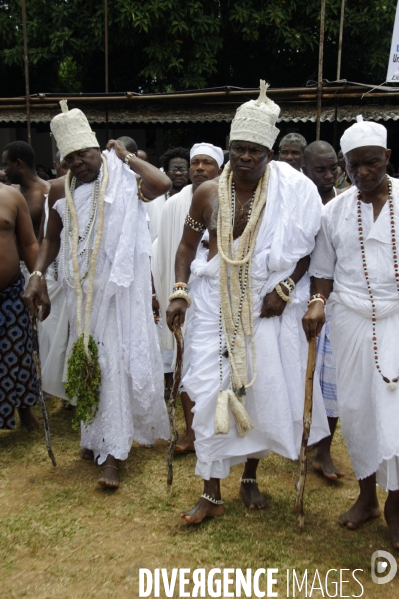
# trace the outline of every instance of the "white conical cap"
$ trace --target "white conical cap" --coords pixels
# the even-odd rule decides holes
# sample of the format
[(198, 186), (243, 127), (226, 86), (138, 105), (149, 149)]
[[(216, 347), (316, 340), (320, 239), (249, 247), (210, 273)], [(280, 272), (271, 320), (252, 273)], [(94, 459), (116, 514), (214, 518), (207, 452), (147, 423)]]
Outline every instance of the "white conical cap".
[(70, 111), (68, 109), (66, 100), (61, 100), (60, 104), (62, 112), (53, 118), (50, 124), (50, 128), (55, 138), (59, 151), (64, 158), (73, 152), (88, 148), (96, 148), (100, 147), (94, 132), (92, 131), (86, 116), (81, 110), (75, 108)]
[(237, 110), (231, 126), (230, 141), (244, 141), (256, 143), (271, 149), (272, 148), (279, 133), (279, 129), (275, 125), (280, 113), (280, 107), (267, 96), (266, 91), (269, 86), (264, 80), (260, 80), (260, 94), (257, 100), (251, 100), (240, 106)]

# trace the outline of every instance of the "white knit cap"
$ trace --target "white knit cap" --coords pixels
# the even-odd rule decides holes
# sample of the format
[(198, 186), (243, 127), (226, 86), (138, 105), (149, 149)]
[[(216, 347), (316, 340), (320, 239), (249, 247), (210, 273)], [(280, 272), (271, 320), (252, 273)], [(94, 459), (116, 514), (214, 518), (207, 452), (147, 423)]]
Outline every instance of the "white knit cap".
[(194, 144), (190, 151), (190, 162), (194, 156), (201, 155), (206, 155), (212, 157), (217, 163), (220, 169), (223, 164), (224, 160), (224, 156), (223, 152), (221, 148), (209, 143), (204, 142), (202, 143), (198, 143)]
[(60, 153), (64, 158), (73, 152), (88, 148), (96, 148), (100, 147), (94, 132), (92, 131), (86, 116), (81, 110), (77, 109), (68, 110), (66, 99), (60, 101), (62, 113), (54, 117), (50, 123), (50, 127), (56, 141)]
[(363, 121), (363, 117), (360, 115), (356, 117), (357, 122), (346, 130), (342, 136), (340, 142), (341, 148), (344, 155), (350, 151), (357, 148), (367, 146), (378, 146), (387, 149), (387, 130), (383, 125), (369, 121)]
[(275, 126), (280, 113), (280, 107), (265, 95), (268, 87), (264, 80), (260, 80), (260, 94), (257, 100), (250, 100), (239, 107), (232, 122), (230, 134), (230, 141), (243, 141), (256, 143), (266, 147), (271, 150), (280, 131)]

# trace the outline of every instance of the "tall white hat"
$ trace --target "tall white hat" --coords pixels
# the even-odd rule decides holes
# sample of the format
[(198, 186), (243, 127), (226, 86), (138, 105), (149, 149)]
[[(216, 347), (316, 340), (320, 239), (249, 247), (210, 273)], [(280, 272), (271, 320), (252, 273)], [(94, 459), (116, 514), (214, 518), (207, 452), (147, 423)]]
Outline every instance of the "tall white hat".
[(50, 124), (50, 128), (55, 138), (60, 153), (64, 158), (73, 152), (81, 150), (85, 148), (96, 148), (100, 147), (94, 132), (92, 131), (86, 116), (81, 110), (75, 108), (70, 111), (68, 109), (66, 100), (61, 100), (60, 105), (63, 112), (53, 118)]
[(230, 141), (244, 141), (257, 143), (271, 150), (279, 133), (279, 129), (275, 125), (280, 113), (280, 107), (267, 97), (266, 92), (268, 85), (264, 80), (260, 80), (260, 94), (257, 100), (250, 100), (239, 107), (232, 122), (230, 134)]
[(363, 121), (363, 117), (360, 115), (356, 117), (357, 122), (346, 130), (342, 136), (340, 142), (341, 148), (344, 155), (350, 151), (357, 148), (367, 146), (378, 146), (387, 149), (387, 130), (383, 125), (370, 121)]
[(194, 144), (190, 151), (190, 160), (195, 156), (204, 154), (213, 158), (217, 163), (220, 169), (223, 164), (224, 160), (224, 156), (223, 152), (221, 148), (209, 143), (204, 142), (202, 143), (198, 143)]

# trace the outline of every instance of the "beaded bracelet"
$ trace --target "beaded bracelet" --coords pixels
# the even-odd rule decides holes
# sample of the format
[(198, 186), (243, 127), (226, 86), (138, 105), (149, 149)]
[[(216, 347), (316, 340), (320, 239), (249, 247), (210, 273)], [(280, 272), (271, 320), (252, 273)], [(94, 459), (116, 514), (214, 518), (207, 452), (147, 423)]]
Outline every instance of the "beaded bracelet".
[(138, 198), (145, 203), (148, 203), (152, 201), (153, 200), (149, 199), (143, 194), (142, 189), (142, 183), (143, 183), (141, 178), (139, 178), (138, 181), (138, 189), (137, 194), (138, 192)]
[(309, 300), (308, 305), (314, 301), (319, 300), (321, 300), (325, 306), (327, 302), (326, 298), (321, 294), (317, 293), (317, 294), (312, 295)]
[(178, 282), (174, 284), (173, 291), (182, 290), (187, 290), (188, 286), (186, 283), (180, 282)]
[(323, 303), (323, 308), (325, 304), (324, 305), (324, 300), (321, 298), (313, 298), (308, 301), (308, 306), (309, 306), (313, 303), (319, 301)]
[(177, 290), (172, 293), (169, 297), (169, 302), (170, 302), (175, 299), (184, 299), (187, 303), (189, 308), (191, 306), (192, 302), (192, 301), (189, 295), (186, 291), (182, 290)]
[(42, 280), (43, 276), (42, 272), (38, 271), (33, 271), (31, 274), (30, 272), (29, 279), (33, 277), (34, 276), (39, 276), (40, 280), (41, 278)]
[(280, 284), (278, 283), (275, 287), (275, 289), (277, 293), (281, 299), (288, 303), (292, 301), (292, 298), (288, 295), (285, 294), (282, 289)]
[(186, 225), (198, 233), (202, 233), (206, 231), (206, 227), (204, 224), (200, 223), (192, 218), (189, 214), (187, 214), (185, 220), (185, 225)]
[(284, 285), (289, 289), (290, 293), (294, 290), (296, 285), (292, 279), (293, 278), (287, 277), (283, 282)]

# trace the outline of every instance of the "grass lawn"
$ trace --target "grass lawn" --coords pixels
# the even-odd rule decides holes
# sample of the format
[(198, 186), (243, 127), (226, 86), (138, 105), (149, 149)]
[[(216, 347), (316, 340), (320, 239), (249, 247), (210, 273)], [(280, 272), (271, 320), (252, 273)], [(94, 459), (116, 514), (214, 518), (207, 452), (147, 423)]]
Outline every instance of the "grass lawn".
[[(294, 498), (299, 465), (274, 455), (262, 461), (259, 470), (259, 487), (267, 493), (267, 510), (249, 513), (243, 506), (238, 495), (241, 466), (234, 467), (228, 479), (221, 483), (226, 512), (223, 517), (204, 522), (201, 526), (189, 527), (179, 516), (179, 511), (193, 506), (202, 490), (201, 482), (194, 474), (195, 456), (176, 457), (174, 464), (174, 482), (172, 488), (166, 486), (166, 442), (158, 442), (153, 448), (133, 447), (128, 461), (121, 466), (121, 487), (115, 492), (98, 488), (99, 467), (79, 458), (79, 435), (71, 429), (71, 413), (61, 408), (59, 399), (48, 401), (53, 447), (59, 465), (54, 469), (47, 455), (39, 407), (34, 410), (41, 424), (40, 430), (30, 434), (14, 431), (0, 431), (0, 453), (2, 460), (0, 475), (0, 598), (6, 599), (27, 597), (31, 599), (135, 599), (139, 597), (139, 569), (167, 568), (169, 576), (173, 568), (242, 568), (276, 568), (278, 584), (272, 589), (281, 597), (287, 597), (286, 572), (290, 570), (290, 597), (294, 596), (292, 588), (292, 569), (296, 571), (299, 581), (308, 570), (308, 593), (296, 590), (295, 597), (327, 597), (325, 577), (329, 569), (349, 569), (342, 574), (343, 580), (350, 580), (336, 596), (399, 599), (399, 574), (389, 584), (377, 585), (371, 581), (370, 560), (374, 550), (384, 550), (393, 553), (383, 517), (369, 522), (359, 531), (348, 531), (337, 524), (338, 515), (350, 507), (357, 496), (357, 485), (340, 432), (335, 437), (332, 450), (337, 464), (346, 474), (342, 482), (331, 483), (309, 469), (305, 493), (305, 531), (301, 534), (295, 533)], [(323, 590), (315, 590), (309, 595), (316, 569), (320, 575)], [(351, 570), (362, 569), (356, 575), (365, 590), (352, 577)], [(334, 597), (335, 588), (331, 583), (327, 591)], [(265, 576), (259, 586), (266, 592)], [(386, 494), (379, 490), (381, 506)], [(183, 416), (179, 411), (178, 415), (180, 426)], [(180, 597), (177, 587), (174, 597)]]

